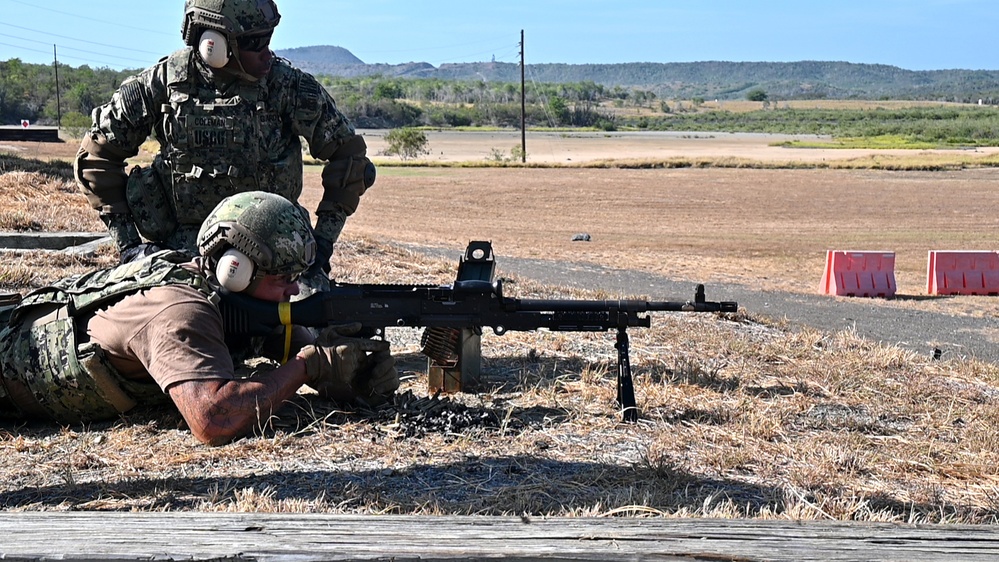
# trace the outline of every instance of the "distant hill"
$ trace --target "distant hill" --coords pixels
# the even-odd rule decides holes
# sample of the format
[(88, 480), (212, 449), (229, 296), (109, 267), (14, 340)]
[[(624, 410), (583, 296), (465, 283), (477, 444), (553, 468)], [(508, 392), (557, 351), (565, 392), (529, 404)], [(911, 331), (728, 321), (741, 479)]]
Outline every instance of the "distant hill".
[(362, 61), (345, 48), (334, 46), (311, 46), (305, 47), (294, 48), (277, 51), (279, 56), (295, 61), (335, 65), (365, 65)]
[[(806, 61), (781, 63), (704, 61), (687, 63), (555, 64), (528, 64), (526, 70), (528, 80), (556, 83), (589, 81), (607, 86), (634, 87), (652, 91), (662, 98), (742, 99), (750, 89), (762, 88), (774, 99), (823, 98), (836, 99), (922, 99), (968, 101), (980, 99), (999, 100), (999, 71), (981, 70), (951, 70), (913, 71), (887, 65), (840, 62)], [(393, 77), (520, 82), (520, 67), (513, 63), (450, 63), (435, 67), (422, 61), (396, 65), (365, 63), (344, 48), (332, 46), (313, 46), (275, 51), (311, 74), (347, 77), (379, 75)]]

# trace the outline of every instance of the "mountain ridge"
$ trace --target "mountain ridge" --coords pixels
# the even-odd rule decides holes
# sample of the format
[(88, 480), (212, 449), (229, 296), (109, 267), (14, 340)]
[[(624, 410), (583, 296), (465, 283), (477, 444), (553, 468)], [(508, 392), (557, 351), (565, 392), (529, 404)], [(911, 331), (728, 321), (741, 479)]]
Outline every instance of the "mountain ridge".
[[(589, 64), (549, 63), (527, 64), (524, 70), (530, 81), (557, 83), (592, 82), (609, 87), (636, 88), (651, 91), (661, 98), (739, 99), (754, 88), (764, 89), (771, 98), (790, 99), (827, 98), (834, 99), (944, 99), (951, 101), (999, 100), (999, 71), (955, 69), (915, 71), (884, 64), (854, 63), (842, 61), (804, 61), (790, 62), (747, 62), (713, 61), (661, 63), (645, 62)], [(401, 64), (365, 63), (345, 48), (334, 46), (312, 46), (274, 51), (310, 74), (350, 78), (369, 76), (396, 78), (426, 78), (446, 80), (478, 80), (520, 83), (520, 64), (502, 62), (444, 63), (437, 67), (425, 62), (413, 62)]]

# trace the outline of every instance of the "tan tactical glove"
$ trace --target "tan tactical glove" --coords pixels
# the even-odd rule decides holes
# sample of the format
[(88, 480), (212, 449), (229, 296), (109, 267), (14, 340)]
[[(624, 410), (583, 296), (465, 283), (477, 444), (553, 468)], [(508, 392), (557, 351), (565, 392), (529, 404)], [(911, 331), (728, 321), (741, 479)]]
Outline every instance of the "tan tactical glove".
[(394, 357), (386, 350), (373, 353), (366, 359), (371, 366), (355, 377), (352, 387), (365, 402), (373, 407), (386, 402), (400, 386), (400, 381)]
[(338, 148), (330, 157), (321, 174), (324, 193), (316, 212), (330, 212), (341, 211), (347, 215), (351, 215), (356, 211), (360, 198), (376, 180), (376, 168), (366, 156), (366, 145), (362, 136), (355, 135)]
[(361, 327), (359, 323), (328, 327), (321, 332), (314, 345), (307, 346), (297, 355), (305, 360), (306, 371), (310, 379), (308, 384), (325, 397), (340, 401), (350, 401), (359, 399), (370, 405), (383, 403), (399, 386), (398, 374), (394, 366), (394, 359), (389, 352), (390, 345), (386, 341), (352, 337)]

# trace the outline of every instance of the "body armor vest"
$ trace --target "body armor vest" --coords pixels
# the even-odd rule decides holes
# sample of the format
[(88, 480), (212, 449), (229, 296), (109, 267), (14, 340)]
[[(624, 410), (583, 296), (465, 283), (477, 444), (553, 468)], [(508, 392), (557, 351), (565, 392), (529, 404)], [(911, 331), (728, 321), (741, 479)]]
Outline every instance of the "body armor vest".
[(236, 80), (223, 92), (212, 81), (207, 80), (195, 66), (194, 52), (189, 48), (172, 53), (166, 60), (167, 101), (163, 105), (161, 152), (154, 161), (154, 168), (167, 194), (179, 225), (200, 225), (209, 212), (225, 197), (250, 190), (261, 190), (279, 194), (291, 201), (297, 201), (302, 191), (302, 147), (298, 135), (287, 134), (276, 96), (270, 96), (267, 77), (254, 84)]
[(163, 251), (142, 260), (64, 280), (29, 293), (12, 312), (8, 324), (0, 333), (0, 395), (0, 414), (24, 415), (7, 385), (16, 384), (30, 393), (46, 415), (59, 422), (70, 423), (113, 418), (139, 404), (169, 403), (169, 398), (154, 381), (139, 382), (123, 378), (111, 364), (101, 348), (86, 338), (86, 323), (95, 311), (109, 306), (127, 296), (152, 287), (183, 283), (198, 288), (210, 299), (211, 292), (202, 276), (182, 268), (180, 264), (190, 258), (176, 252)]

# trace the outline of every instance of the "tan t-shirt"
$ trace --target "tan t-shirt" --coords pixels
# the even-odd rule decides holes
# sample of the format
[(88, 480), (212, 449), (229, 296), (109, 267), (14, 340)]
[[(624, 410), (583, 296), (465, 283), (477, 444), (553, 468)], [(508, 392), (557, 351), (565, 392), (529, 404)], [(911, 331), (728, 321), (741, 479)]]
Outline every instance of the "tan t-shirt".
[(170, 285), (157, 287), (128, 296), (108, 309), (97, 313), (88, 323), (87, 330), (90, 338), (101, 346), (116, 369), (126, 378), (138, 380), (151, 376), (164, 392), (172, 384), (189, 380), (234, 379), (234, 366), (224, 339), (222, 320), (216, 308), (195, 288), (185, 285)]

